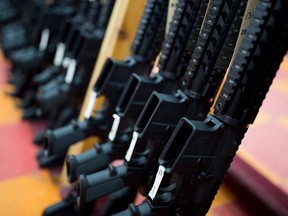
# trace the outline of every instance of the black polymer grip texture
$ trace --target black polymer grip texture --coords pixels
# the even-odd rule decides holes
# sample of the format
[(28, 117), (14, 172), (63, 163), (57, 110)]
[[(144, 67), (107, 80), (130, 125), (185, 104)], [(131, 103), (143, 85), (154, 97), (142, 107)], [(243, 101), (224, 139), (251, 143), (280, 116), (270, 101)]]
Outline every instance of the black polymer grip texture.
[(79, 122), (80, 123), (72, 121), (74, 122), (72, 123), (67, 125), (56, 129), (54, 130), (48, 130), (45, 135), (44, 149), (47, 150), (48, 155), (50, 155), (50, 156), (54, 154), (59, 155), (65, 154), (68, 148), (73, 144), (79, 141), (80, 140), (84, 139), (91, 134), (91, 130), (89, 130), (91, 126), (87, 121)]
[(162, 47), (162, 52), (160, 57), (158, 66), (160, 70), (160, 74), (164, 77), (168, 79), (174, 79), (182, 75), (180, 70), (179, 72), (180, 63), (185, 52), (185, 49), (189, 39), (190, 34), (196, 23), (196, 17), (204, 10), (199, 10), (200, 6), (207, 5), (207, 0), (202, 1), (196, 0), (191, 1), (183, 0), (179, 0), (176, 6), (173, 18), (170, 24), (169, 30), (166, 37)]
[(103, 196), (110, 193), (114, 192), (127, 186), (135, 184), (139, 180), (141, 172), (130, 172), (126, 165), (118, 166), (119, 167), (114, 167), (110, 165), (108, 168), (99, 172), (88, 175), (80, 175), (78, 179), (77, 185), (78, 189), (77, 191), (78, 197), (78, 204), (81, 206), (87, 202), (94, 200)]
[(142, 61), (152, 60), (156, 58), (156, 57), (160, 51), (162, 42), (164, 40), (166, 20), (167, 14), (168, 4), (168, 0), (148, 0), (146, 5), (139, 25), (133, 42), (132, 47), (131, 45), (132, 56), (136, 58), (137, 60)]
[(115, 3), (115, 0), (106, 0), (104, 5), (103, 6), (101, 11), (100, 12), (98, 21), (97, 25), (97, 29), (103, 30), (107, 27), (110, 17), (111, 14)]
[(108, 166), (110, 162), (123, 157), (126, 153), (127, 149), (126, 145), (115, 144), (118, 145), (115, 149), (115, 145), (109, 142), (105, 143), (97, 144), (91, 149), (80, 154), (76, 156), (72, 155), (68, 155), (66, 159), (67, 169), (67, 177), (69, 182), (73, 182), (77, 180), (78, 176), (81, 174), (85, 174), (85, 175), (100, 171)]
[(109, 154), (112, 150), (112, 144), (110, 143), (106, 143), (102, 144), (98, 144), (96, 145), (91, 149), (80, 154), (75, 156), (73, 155), (69, 155), (66, 157), (67, 171), (67, 176), (68, 180), (70, 183), (76, 181), (79, 175), (82, 174), (89, 174), (100, 170), (106, 168), (109, 163), (110, 161), (111, 163), (111, 157), (110, 159)]
[(271, 84), (277, 70), (287, 49), (287, 25), (287, 14), (285, 17), (284, 7), (287, 12), (287, 5), (286, 1), (274, 1), (262, 0), (258, 5), (253, 19), (239, 48), (239, 50), (228, 74), (227, 78), (215, 106), (215, 112), (216, 116), (226, 123), (244, 127), (249, 124), (253, 123), (260, 107)]
[[(202, 49), (202, 52), (194, 55), (190, 63), (189, 68), (185, 75), (184, 79), (182, 83), (183, 88), (187, 88), (186, 93), (193, 97), (197, 96), (202, 97), (207, 101), (213, 102), (216, 93), (220, 86), (231, 59), (238, 36), (240, 27), (242, 22), (242, 18), (246, 8), (247, 1), (236, 1), (233, 3), (228, 4), (229, 1), (224, 2), (222, 10), (217, 11), (220, 15), (215, 23), (214, 27), (212, 27), (210, 31), (211, 36), (209, 41), (205, 41), (209, 44)], [(200, 39), (204, 34), (199, 35), (199, 43), (200, 47), (205, 39)], [(195, 60), (197, 57), (200, 58), (197, 54), (203, 55), (202, 61)], [(206, 34), (209, 29), (203, 29), (201, 33)], [(198, 69), (198, 71), (193, 71), (190, 69)], [(197, 49), (199, 50), (198, 45), (196, 45)]]

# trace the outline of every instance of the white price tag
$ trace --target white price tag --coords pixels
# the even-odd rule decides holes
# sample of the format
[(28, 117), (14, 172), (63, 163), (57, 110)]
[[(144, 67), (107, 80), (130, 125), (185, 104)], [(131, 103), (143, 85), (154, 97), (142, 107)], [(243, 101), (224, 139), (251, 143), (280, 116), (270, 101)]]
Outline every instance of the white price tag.
[(50, 33), (49, 29), (44, 29), (43, 31), (42, 29), (41, 37), (39, 45), (39, 50), (42, 51), (46, 50), (46, 49), (48, 45)]
[(92, 91), (90, 97), (88, 104), (88, 105), (84, 114), (84, 116), (87, 120), (88, 119), (91, 117), (95, 103), (96, 103), (97, 95), (98, 94), (94, 91)]
[(160, 165), (158, 169), (158, 170), (153, 186), (148, 195), (152, 200), (154, 199), (156, 195), (161, 183), (165, 173), (166, 168), (164, 166)]
[(69, 61), (69, 66), (68, 64), (67, 72), (65, 77), (65, 81), (68, 85), (69, 84), (73, 81), (76, 69), (77, 63), (75, 59), (73, 59)]
[(71, 59), (69, 57), (65, 57), (63, 60), (62, 65), (64, 68), (67, 68), (69, 65)]
[(54, 65), (56, 66), (60, 66), (62, 63), (64, 57), (65, 51), (66, 48), (65, 43), (59, 43), (58, 42), (57, 47), (54, 59)]
[(113, 114), (114, 122), (113, 122), (111, 130), (108, 136), (108, 137), (110, 141), (114, 141), (114, 140), (116, 136), (116, 134), (118, 130), (119, 124), (120, 126), (120, 121), (121, 119), (119, 115), (115, 114)]
[(138, 135), (139, 135), (138, 133), (134, 131), (133, 134), (132, 138), (128, 151), (126, 153), (125, 158), (128, 163), (131, 159), (132, 154), (134, 150), (136, 143), (138, 139)]

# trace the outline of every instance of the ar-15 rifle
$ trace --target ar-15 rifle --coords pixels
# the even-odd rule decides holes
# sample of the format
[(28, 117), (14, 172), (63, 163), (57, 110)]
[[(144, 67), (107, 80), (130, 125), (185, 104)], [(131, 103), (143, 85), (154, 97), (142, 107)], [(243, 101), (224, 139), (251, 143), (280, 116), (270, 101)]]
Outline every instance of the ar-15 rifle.
[[(75, 16), (66, 18), (60, 29), (56, 51), (54, 57), (53, 64), (40, 73), (33, 76), (33, 83), (34, 85), (31, 91), (26, 93), (20, 105), (21, 108), (25, 109), (23, 117), (25, 119), (35, 118), (39, 118), (43, 115), (43, 111), (40, 111), (37, 99), (37, 92), (39, 97), (40, 92), (48, 92), (58, 88), (63, 82), (70, 58), (66, 55), (71, 52), (78, 33), (79, 35), (79, 30), (86, 20), (87, 13), (92, 13), (88, 11), (90, 5), (88, 0), (81, 0), (79, 4), (79, 9)], [(44, 138), (44, 132), (47, 130), (43, 130), (34, 137), (34, 143), (39, 144), (43, 142)], [(93, 9), (89, 9), (90, 11), (95, 9), (95, 6)]]
[[(91, 9), (91, 12), (88, 18), (88, 22), (80, 30), (70, 55), (75, 59), (70, 58), (69, 65), (63, 83), (61, 83), (60, 87), (54, 89), (47, 92), (42, 92), (42, 96), (40, 102), (44, 111), (48, 111), (49, 116), (53, 117), (54, 121), (49, 121), (49, 128), (53, 128), (62, 126), (68, 122), (73, 117), (79, 114), (79, 106), (84, 98), (85, 93), (87, 88), (100, 47), (110, 15), (114, 6), (115, 0), (107, 0), (101, 9), (100, 14), (98, 11), (99, 6), (97, 2), (93, 2)], [(39, 158), (40, 165), (47, 163), (44, 161), (51, 161), (53, 157), (48, 157), (44, 156)], [(64, 155), (57, 155), (58, 158)], [(72, 114), (68, 115), (67, 116), (67, 112)]]
[[(240, 28), (241, 21), (238, 17), (234, 20), (235, 15), (239, 16), (243, 15), (246, 6), (246, 2), (236, 1), (232, 3), (225, 1), (211, 1), (208, 7), (203, 26), (196, 44), (196, 47), (186, 74), (190, 79), (183, 82), (194, 83), (186, 89), (177, 91), (176, 96), (153, 93), (136, 123), (132, 140), (125, 157), (126, 161), (124, 165), (117, 167), (109, 166), (109, 168), (100, 172), (88, 175), (80, 175), (78, 181), (78, 192), (80, 205), (86, 201), (110, 192), (122, 186), (133, 185), (139, 185), (142, 194), (146, 195), (153, 183), (153, 176), (157, 171), (157, 165), (156, 161), (169, 138), (171, 133), (176, 126), (181, 117), (188, 113), (195, 119), (203, 119), (208, 113), (225, 71), (219, 69), (225, 65), (221, 64), (215, 68), (215, 63), (224, 63), (216, 60), (219, 58), (223, 61), (223, 57), (232, 56), (234, 46), (237, 36), (233, 35), (233, 37), (227, 39), (227, 44), (232, 43), (232, 49), (226, 49), (230, 46), (223, 47), (224, 42), (233, 21), (235, 22), (233, 31)], [(222, 56), (218, 57), (222, 48), (229, 53)], [(204, 88), (196, 88), (199, 82), (203, 83)], [(220, 15), (224, 13), (227, 15), (225, 20)], [(225, 66), (227, 69), (229, 62), (229, 58)], [(101, 187), (101, 191), (97, 190)], [(194, 76), (189, 75), (193, 73)]]
[[(112, 115), (119, 97), (122, 92), (131, 73), (134, 72), (141, 74), (150, 72), (157, 55), (159, 53), (164, 36), (167, 10), (167, 1), (151, 1), (149, 0), (141, 21), (138, 30), (131, 48), (131, 55), (124, 61), (118, 61), (108, 58), (94, 87), (88, 107), (85, 115), (86, 119), (80, 122), (76, 122), (53, 131), (47, 131), (45, 145), (49, 155), (55, 154), (58, 155), (64, 155), (66, 152), (69, 146), (80, 140), (96, 134), (101, 140), (105, 140), (113, 121)], [(101, 110), (98, 110), (95, 116), (91, 116), (95, 100), (98, 96), (105, 96), (105, 101)]]
[[(19, 107), (26, 110), (30, 107), (34, 105), (36, 98), (37, 93), (41, 88), (41, 91), (45, 91), (43, 86), (50, 87), (52, 89), (60, 84), (64, 78), (65, 74), (65, 69), (67, 66), (62, 65), (65, 54), (65, 50), (67, 51), (73, 42), (70, 37), (70, 35), (74, 35), (72, 30), (76, 24), (77, 27), (76, 29), (84, 23), (87, 15), (89, 4), (89, 0), (81, 0), (78, 6), (79, 8), (74, 16), (70, 16), (65, 18), (60, 28), (56, 42), (56, 49), (52, 65), (46, 67), (43, 71), (38, 74), (35, 74), (32, 79), (33, 87), (29, 92), (27, 92), (23, 98)], [(33, 142), (36, 144), (40, 144), (44, 138), (44, 132), (47, 130), (43, 130), (35, 136)], [(38, 117), (36, 113), (35, 117), (35, 108), (29, 111), (26, 111), (26, 115), (24, 118)], [(61, 9), (60, 11), (56, 11), (61, 14)], [(47, 82), (50, 84), (46, 86)]]
[(213, 115), (208, 115), (204, 121), (195, 121), (184, 118), (180, 121), (159, 159), (159, 168), (154, 185), (147, 199), (138, 206), (130, 205), (128, 210), (115, 215), (119, 216), (123, 215), (127, 216), (132, 215), (142, 216), (157, 215), (205, 215), (209, 209), (212, 202), (247, 130), (249, 125), (253, 123), (288, 47), (287, 39), (288, 33), (288, 18), (287, 14), (288, 4), (286, 0), (260, 0), (255, 11), (254, 16), (229, 71), (224, 86), (214, 107), (215, 111)]
[[(96, 144), (94, 148), (77, 156), (70, 155), (66, 158), (68, 170), (67, 174), (69, 181), (75, 181), (80, 174), (89, 174), (100, 170), (107, 167), (112, 160), (123, 158), (129, 146), (132, 136), (133, 129), (136, 119), (140, 114), (144, 107), (144, 103), (137, 104), (137, 109), (132, 109), (133, 111), (125, 113), (119, 113), (119, 103), (123, 105), (124, 101), (120, 100), (116, 108), (116, 114), (114, 114), (114, 121), (110, 132), (108, 136), (109, 140), (107, 143)], [(187, 67), (190, 58), (195, 47), (207, 6), (207, 1), (205, 1), (199, 5), (199, 2), (195, 3), (195, 7), (193, 7), (194, 3), (182, 1), (178, 5), (168, 33), (163, 45), (162, 52), (167, 58), (162, 57), (162, 61), (158, 64), (163, 65), (171, 61), (179, 63), (178, 69), (180, 78)], [(133, 85), (124, 91), (121, 97), (125, 96), (132, 91), (139, 91)], [(174, 64), (159, 71), (161, 75), (164, 71), (171, 71), (171, 74), (175, 68)], [(169, 81), (164, 81), (161, 84), (173, 85), (174, 82), (179, 83), (179, 79), (174, 79)], [(177, 55), (175, 54), (176, 50), (182, 50), (177, 53)], [(190, 14), (188, 18), (185, 18), (186, 14)], [(150, 78), (144, 77), (147, 81)], [(123, 137), (125, 137), (125, 142), (123, 142)], [(149, 96), (145, 99), (148, 100)], [(145, 95), (142, 99), (144, 100)]]
[[(134, 69), (142, 70), (138, 72), (148, 72), (147, 67), (148, 67), (150, 72), (153, 62), (160, 50), (162, 40), (164, 39), (165, 26), (166, 22), (167, 7), (168, 3), (166, 0), (148, 0), (143, 14), (142, 19), (140, 24), (132, 46), (132, 53), (130, 57), (133, 60), (132, 65), (122, 62), (114, 61), (116, 69), (118, 68), (128, 68), (131, 74)], [(118, 191), (109, 198), (110, 199), (108, 205), (112, 206), (112, 208), (106, 210), (104, 215), (112, 215), (108, 212), (118, 212), (114, 210), (121, 208), (125, 210), (125, 206), (130, 202), (130, 200), (135, 198), (135, 194), (129, 194), (129, 188), (122, 188), (124, 190)], [(73, 192), (74, 187), (72, 186), (71, 192), (69, 198), (62, 201), (46, 209), (44, 215), (53, 215), (57, 213), (63, 214), (68, 212), (67, 209), (68, 208), (70, 212), (75, 212), (80, 210), (75, 208), (77, 201), (75, 196), (73, 195), (74, 191)], [(123, 86), (120, 88), (124, 89), (124, 80), (119, 80), (119, 83)], [(109, 87), (110, 88), (112, 86), (108, 83), (107, 85), (103, 86), (103, 90)], [(107, 82), (113, 81), (107, 76)], [(121, 93), (121, 89), (118, 88), (119, 93), (115, 92), (118, 94)], [(124, 76), (130, 75), (128, 74), (125, 75), (126, 71), (125, 70)], [(90, 109), (89, 117), (90, 119), (91, 111)], [(112, 98), (112, 100), (116, 100), (117, 98)], [(123, 193), (127, 198), (123, 197)], [(118, 71), (120, 74), (121, 75), (121, 71)], [(105, 95), (109, 97), (109, 94)], [(71, 205), (71, 200), (73, 201)], [(113, 88), (110, 90), (113, 91)]]
[(56, 50), (53, 62), (53, 65), (52, 65), (39, 74), (38, 74), (33, 78), (34, 82), (38, 85), (43, 85), (51, 80), (56, 76), (60, 74), (60, 71), (65, 53), (65, 51), (71, 42), (71, 38), (72, 39), (74, 26), (76, 25), (78, 26), (76, 29), (80, 27), (85, 21), (85, 17), (87, 14), (89, 5), (89, 1), (87, 0), (81, 0), (79, 4), (79, 8), (75, 16), (67, 18), (61, 28), (62, 30), (59, 36), (59, 41), (58, 41)]
[[(16, 50), (24, 47), (34, 42), (35, 36), (33, 33), (36, 33), (38, 29), (35, 32), (36, 25), (34, 24), (38, 21), (39, 15), (42, 11), (44, 2), (37, 2), (32, 0), (30, 1), (26, 1), (25, 3), (21, 3), (22, 6), (20, 12), (21, 14), (19, 18), (13, 22), (5, 23), (7, 24), (1, 27), (1, 47), (6, 57), (10, 58), (10, 53)], [(1, 11), (1, 16), (5, 16), (5, 13), (9, 12), (7, 6), (10, 7), (10, 12), (12, 12), (11, 10), (13, 6), (10, 1), (6, 3), (2, 1), (2, 6), (3, 11)], [(14, 13), (16, 10), (14, 7)], [(32, 13), (35, 16), (31, 16)], [(28, 36), (29, 33), (29, 38)]]
[[(68, 98), (64, 96), (61, 98), (61, 87), (63, 87), (64, 80), (70, 82), (66, 84), (72, 83), (76, 70), (76, 66), (79, 65), (79, 61), (87, 60), (88, 61), (93, 57), (83, 55), (83, 50), (86, 43), (91, 43), (97, 41), (98, 43), (94, 44), (95, 48), (90, 48), (88, 52), (94, 52), (96, 57), (99, 49), (99, 43), (101, 42), (101, 38), (95, 38), (93, 42), (93, 30), (97, 21), (98, 16), (100, 9), (100, 5), (98, 1), (94, 1), (94, 2), (90, 4), (90, 7), (88, 15), (85, 20), (81, 20), (82, 22), (76, 19), (75, 23), (69, 27), (67, 24), (67, 33), (66, 40), (65, 44), (62, 44), (62, 57), (60, 64), (60, 59), (57, 59), (57, 63), (58, 67), (55, 67), (54, 70), (48, 70), (48, 72), (53, 72), (51, 73), (52, 79), (55, 75), (59, 75), (61, 71), (63, 79), (54, 79), (48, 84), (40, 87), (36, 97), (36, 103), (33, 105), (27, 108), (25, 113), (30, 114), (26, 116), (28, 118), (32, 116), (38, 117), (45, 116), (49, 116), (49, 112), (54, 109), (57, 109), (57, 105), (63, 101), (67, 102)], [(86, 27), (87, 25), (90, 26), (92, 25), (90, 38), (85, 35)], [(63, 62), (64, 53), (66, 47), (65, 60)], [(57, 50), (58, 54), (61, 51), (61, 47)], [(89, 72), (91, 66), (87, 68), (89, 75)], [(67, 90), (67, 88), (63, 88), (63, 91)], [(43, 84), (47, 83), (46, 79)], [(63, 65), (63, 67), (61, 67), (61, 62)], [(64, 68), (64, 70), (60, 70)]]
[(41, 30), (39, 33), (40, 38), (39, 45), (34, 43), (21, 49), (11, 52), (10, 58), (14, 65), (14, 68), (18, 70), (18, 73), (14, 75), (17, 80), (14, 90), (11, 95), (23, 98), (29, 91), (33, 90), (34, 86), (32, 82), (32, 77), (40, 71), (48, 63), (52, 62), (52, 57), (55, 51), (56, 39), (57, 41), (60, 30), (60, 27), (66, 17), (71, 16), (74, 12), (74, 8), (67, 4), (61, 5), (54, 4), (48, 7), (48, 6), (43, 8), (39, 14), (39, 20), (37, 20), (38, 25)]
[[(16, 21), (15, 20), (19, 14), (18, 8), (16, 8), (16, 5), (13, 1), (13, 3), (5, 0), (0, 2), (0, 28), (1, 28), (6, 25), (14, 21)], [(18, 5), (17, 6), (21, 6), (19, 1), (18, 3), (17, 1)]]

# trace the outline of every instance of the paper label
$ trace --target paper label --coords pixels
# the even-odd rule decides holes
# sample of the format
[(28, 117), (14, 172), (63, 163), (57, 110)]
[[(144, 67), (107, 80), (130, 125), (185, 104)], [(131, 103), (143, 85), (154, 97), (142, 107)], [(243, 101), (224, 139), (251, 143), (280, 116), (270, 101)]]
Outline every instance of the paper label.
[(69, 65), (71, 59), (69, 57), (65, 57), (63, 60), (62, 65), (64, 68), (67, 68)]
[(77, 64), (75, 59), (73, 59), (69, 61), (69, 65), (67, 69), (67, 72), (65, 77), (65, 81), (68, 85), (69, 84), (73, 81), (76, 69), (76, 66)]
[(65, 45), (64, 43), (59, 43), (58, 42), (57, 47), (54, 59), (54, 65), (56, 66), (60, 66), (62, 63), (64, 57), (65, 51), (66, 46)]
[(91, 117), (93, 110), (94, 106), (96, 102), (97, 97), (97, 93), (94, 91), (92, 91), (89, 99), (88, 105), (84, 114), (84, 116), (87, 120), (88, 119)]
[(158, 169), (158, 170), (153, 186), (148, 195), (152, 200), (154, 199), (156, 195), (161, 183), (165, 173), (166, 168), (164, 166), (160, 165)]
[(134, 150), (136, 143), (138, 139), (138, 135), (139, 135), (138, 133), (134, 131), (133, 134), (132, 138), (128, 151), (126, 153), (125, 158), (128, 163), (131, 159), (132, 155), (132, 154)]
[(110, 141), (114, 141), (114, 140), (116, 136), (116, 134), (118, 130), (119, 124), (120, 126), (120, 121), (121, 119), (119, 115), (115, 114), (113, 114), (114, 122), (113, 122), (111, 130), (108, 136), (108, 137)]
[(46, 49), (48, 45), (50, 33), (49, 29), (44, 29), (43, 31), (42, 29), (41, 37), (39, 45), (39, 50), (42, 51), (46, 50)]

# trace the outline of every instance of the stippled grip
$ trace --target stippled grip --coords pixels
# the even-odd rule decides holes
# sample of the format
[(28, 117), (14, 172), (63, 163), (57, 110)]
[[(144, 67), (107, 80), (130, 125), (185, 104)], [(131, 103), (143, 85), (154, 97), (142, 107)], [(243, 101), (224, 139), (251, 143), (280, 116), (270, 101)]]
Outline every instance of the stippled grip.
[(78, 188), (77, 192), (78, 196), (78, 204), (81, 206), (86, 203), (90, 201), (94, 200), (107, 194), (112, 193), (127, 186), (128, 185), (132, 185), (139, 181), (140, 176), (141, 172), (139, 171), (134, 172), (130, 172), (125, 164), (124, 165), (115, 167), (111, 165), (106, 169), (99, 172), (88, 175), (80, 175), (78, 179)]

